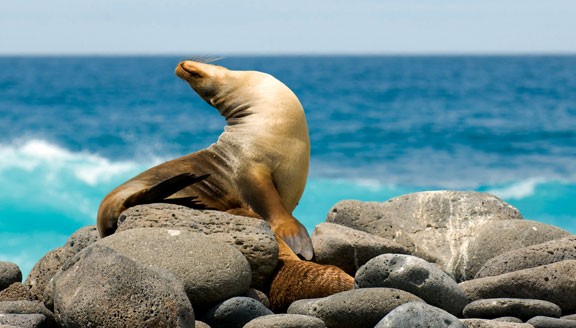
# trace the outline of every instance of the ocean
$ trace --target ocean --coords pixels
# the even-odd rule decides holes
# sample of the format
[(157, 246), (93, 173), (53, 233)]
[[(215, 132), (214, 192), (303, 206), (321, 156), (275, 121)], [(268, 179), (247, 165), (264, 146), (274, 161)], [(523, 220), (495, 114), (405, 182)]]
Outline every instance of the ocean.
[[(493, 193), (518, 208), (525, 218), (555, 225), (574, 233), (576, 226), (576, 56), (244, 56), (223, 58), (215, 63), (234, 69), (264, 71), (272, 74), (289, 86), (299, 97), (306, 111), (312, 146), (310, 175), (305, 192), (294, 214), (312, 232), (315, 225), (323, 221), (331, 206), (343, 199), (382, 201), (407, 193), (428, 190), (473, 190)], [(224, 119), (172, 73), (176, 64), (187, 57), (172, 56), (108, 57), (73, 57), (0, 57), (0, 260), (18, 263), (25, 275), (46, 252), (63, 244), (71, 233), (83, 226), (94, 225), (99, 202), (115, 186), (153, 165), (206, 147), (217, 139), (225, 124)]]

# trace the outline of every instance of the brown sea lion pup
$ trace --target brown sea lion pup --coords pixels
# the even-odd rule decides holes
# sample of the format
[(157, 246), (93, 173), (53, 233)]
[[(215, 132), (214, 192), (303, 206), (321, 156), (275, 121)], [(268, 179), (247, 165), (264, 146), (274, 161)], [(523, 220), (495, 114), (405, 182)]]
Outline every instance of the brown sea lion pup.
[(270, 308), (276, 313), (281, 312), (285, 312), (292, 302), (302, 299), (319, 298), (325, 297), (340, 292), (353, 289), (354, 285), (354, 278), (336, 266), (328, 265), (322, 265), (315, 263), (301, 260), (281, 239), (277, 238), (279, 245), (279, 262), (272, 280), (269, 291)]
[(178, 64), (175, 73), (192, 87), (201, 98), (214, 107), (225, 117), (227, 125), (217, 141), (207, 148), (156, 166), (138, 175), (116, 188), (105, 197), (99, 207), (97, 225), (100, 235), (104, 237), (115, 232), (120, 213), (131, 206), (156, 202), (169, 202), (197, 208), (209, 208), (233, 213), (252, 212), (269, 223), (274, 233), (287, 243), (294, 252), (310, 260), (313, 255), (312, 245), (306, 229), (291, 214), (300, 199), (305, 186), (309, 167), (310, 145), (307, 125), (303, 109), (296, 95), (284, 84), (269, 74), (253, 71), (237, 71), (214, 65), (188, 60)]

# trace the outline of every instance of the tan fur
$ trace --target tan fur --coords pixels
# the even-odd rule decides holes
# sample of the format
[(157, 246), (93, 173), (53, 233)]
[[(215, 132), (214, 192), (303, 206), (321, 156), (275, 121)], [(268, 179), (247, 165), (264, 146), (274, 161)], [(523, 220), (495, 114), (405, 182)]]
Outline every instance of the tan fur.
[(191, 173), (199, 176), (209, 174), (205, 179), (181, 188), (158, 202), (183, 199), (194, 197), (196, 202), (207, 208), (225, 211), (244, 211), (253, 212), (268, 222), (275, 233), (288, 243), (294, 251), (309, 259), (313, 255), (310, 239), (305, 229), (291, 214), (303, 193), (308, 173), (310, 146), (307, 126), (303, 108), (294, 93), (282, 83), (268, 74), (252, 71), (234, 71), (218, 66), (190, 61), (184, 61), (177, 66), (175, 73), (186, 82), (207, 102), (216, 108), (226, 119), (227, 125), (216, 143), (206, 149), (163, 163), (140, 174), (115, 189), (105, 197), (99, 208), (97, 224), (101, 237), (115, 232), (117, 220), (121, 212), (145, 199), (150, 202), (162, 183), (182, 174)]

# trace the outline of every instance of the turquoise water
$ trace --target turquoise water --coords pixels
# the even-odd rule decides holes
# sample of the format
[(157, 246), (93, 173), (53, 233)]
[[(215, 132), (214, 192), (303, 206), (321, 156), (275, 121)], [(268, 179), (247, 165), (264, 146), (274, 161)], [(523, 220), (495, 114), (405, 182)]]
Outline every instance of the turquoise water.
[[(323, 221), (330, 207), (341, 199), (380, 201), (415, 191), (446, 189), (486, 191), (496, 194), (518, 208), (526, 218), (556, 225), (572, 232), (576, 231), (576, 65), (575, 56), (519, 57), (305, 57), (234, 57), (221, 60), (219, 64), (236, 69), (254, 69), (272, 73), (293, 89), (301, 100), (307, 113), (312, 143), (312, 161), (308, 186), (295, 214), (311, 232), (315, 225)], [(216, 140), (224, 124), (222, 118), (172, 74), (179, 57), (0, 57), (0, 202), (0, 259), (17, 262), (26, 274), (44, 253), (62, 244), (71, 233), (82, 226), (94, 224), (98, 204), (107, 192), (130, 177), (155, 164), (205, 147)]]

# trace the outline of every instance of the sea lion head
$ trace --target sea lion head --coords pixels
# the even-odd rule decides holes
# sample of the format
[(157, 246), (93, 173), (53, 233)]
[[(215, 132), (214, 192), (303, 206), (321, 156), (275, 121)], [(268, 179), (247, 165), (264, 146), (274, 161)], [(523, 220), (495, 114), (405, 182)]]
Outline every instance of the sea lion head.
[(214, 98), (225, 89), (226, 85), (225, 81), (230, 80), (230, 70), (224, 67), (190, 60), (179, 62), (175, 70), (176, 75), (187, 82), (198, 95), (210, 104), (214, 106), (215, 102)]

